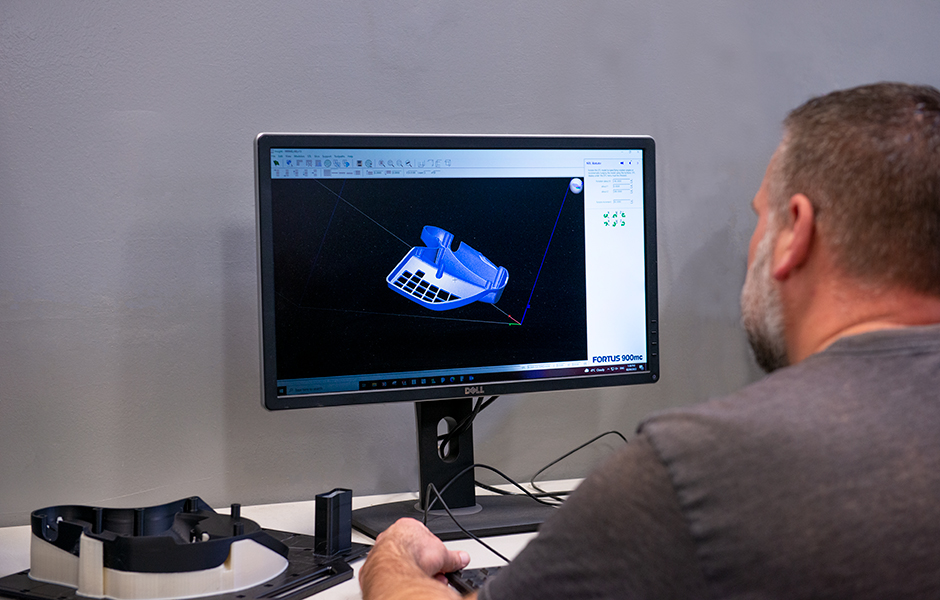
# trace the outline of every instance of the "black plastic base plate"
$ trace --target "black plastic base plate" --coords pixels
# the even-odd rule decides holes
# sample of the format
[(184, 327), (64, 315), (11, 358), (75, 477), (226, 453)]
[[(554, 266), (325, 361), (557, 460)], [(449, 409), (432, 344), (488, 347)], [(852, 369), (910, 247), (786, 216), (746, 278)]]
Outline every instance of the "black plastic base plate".
[[(263, 584), (240, 591), (202, 597), (208, 600), (261, 600), (275, 597), (279, 600), (292, 600), (309, 596), (352, 578), (354, 573), (348, 563), (366, 555), (372, 546), (353, 543), (350, 551), (331, 557), (314, 554), (315, 538), (311, 536), (273, 530), (264, 530), (289, 547), (288, 566), (284, 572)], [(29, 578), (27, 570), (0, 578), (0, 597), (22, 600), (89, 600), (82, 596), (78, 596), (74, 588), (35, 581)]]
[[(525, 496), (477, 496), (476, 501), (483, 509), (473, 514), (458, 515), (457, 519), (463, 527), (478, 537), (504, 535), (536, 531), (541, 524), (556, 509), (539, 503)], [(352, 511), (352, 524), (354, 528), (374, 538), (401, 517), (408, 517), (423, 520), (423, 512), (416, 508), (417, 500), (410, 500), (362, 508)], [(444, 514), (429, 515), (427, 524), (430, 530), (443, 540), (463, 539), (467, 537), (446, 513)]]

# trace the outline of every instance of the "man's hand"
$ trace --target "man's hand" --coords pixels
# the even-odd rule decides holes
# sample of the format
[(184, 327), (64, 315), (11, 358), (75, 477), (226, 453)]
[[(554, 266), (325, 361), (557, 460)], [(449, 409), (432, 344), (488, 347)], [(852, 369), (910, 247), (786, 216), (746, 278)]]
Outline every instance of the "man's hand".
[(447, 585), (443, 574), (465, 568), (469, 562), (469, 557), (465, 552), (451, 551), (421, 523), (413, 519), (401, 519), (377, 537), (376, 542), (360, 572), (359, 578), (364, 600), (418, 599), (459, 598), (458, 594)]

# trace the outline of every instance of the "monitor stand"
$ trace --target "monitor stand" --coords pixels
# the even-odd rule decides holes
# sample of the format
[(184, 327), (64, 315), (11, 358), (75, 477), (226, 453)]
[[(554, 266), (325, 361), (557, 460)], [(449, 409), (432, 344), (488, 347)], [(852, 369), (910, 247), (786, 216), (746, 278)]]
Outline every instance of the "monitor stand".
[[(399, 518), (411, 517), (421, 521), (424, 517), (424, 507), (432, 501), (427, 524), (430, 530), (443, 540), (459, 539), (467, 537), (433, 497), (428, 497), (428, 487), (432, 482), (439, 491), (459, 473), (474, 464), (473, 453), (472, 426), (468, 428), (442, 449), (438, 440), (439, 435), (451, 431), (472, 413), (473, 402), (472, 398), (416, 402), (416, 415), (420, 485), (418, 501), (410, 500), (378, 505), (354, 510), (352, 514), (352, 524), (354, 528), (374, 538)], [(448, 507), (464, 528), (479, 537), (511, 534), (536, 531), (540, 524), (553, 512), (554, 508), (541, 504), (526, 496), (476, 495), (472, 469), (449, 485), (442, 495)]]

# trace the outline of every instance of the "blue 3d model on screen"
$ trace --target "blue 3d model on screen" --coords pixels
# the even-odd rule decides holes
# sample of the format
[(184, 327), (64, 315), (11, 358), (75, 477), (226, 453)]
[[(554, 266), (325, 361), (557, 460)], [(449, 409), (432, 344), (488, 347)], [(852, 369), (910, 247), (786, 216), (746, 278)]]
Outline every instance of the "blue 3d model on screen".
[(497, 267), (479, 252), (462, 242), (456, 252), (452, 251), (453, 234), (435, 226), (424, 226), (420, 237), (426, 246), (412, 248), (387, 277), (389, 288), (418, 304), (432, 310), (441, 311), (457, 308), (477, 301), (496, 304), (508, 282), (508, 270), (503, 267)]

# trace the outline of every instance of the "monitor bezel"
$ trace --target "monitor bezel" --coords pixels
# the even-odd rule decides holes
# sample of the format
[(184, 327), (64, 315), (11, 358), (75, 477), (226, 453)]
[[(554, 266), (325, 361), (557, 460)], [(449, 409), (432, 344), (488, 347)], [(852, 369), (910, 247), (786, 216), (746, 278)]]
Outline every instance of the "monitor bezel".
[[(254, 147), (256, 206), (256, 237), (262, 389), (262, 405), (269, 410), (275, 410), (395, 402), (412, 402), (496, 395), (572, 390), (654, 383), (660, 378), (656, 215), (655, 141), (649, 136), (617, 135), (596, 136), (524, 135), (283, 133), (261, 133), (256, 137)], [(647, 370), (639, 372), (594, 374), (569, 377), (499, 381), (470, 386), (463, 384), (395, 389), (361, 390), (283, 397), (277, 396), (275, 319), (274, 308), (272, 202), (270, 152), (272, 148), (397, 149), (638, 149), (643, 151), (644, 229), (646, 292)]]

